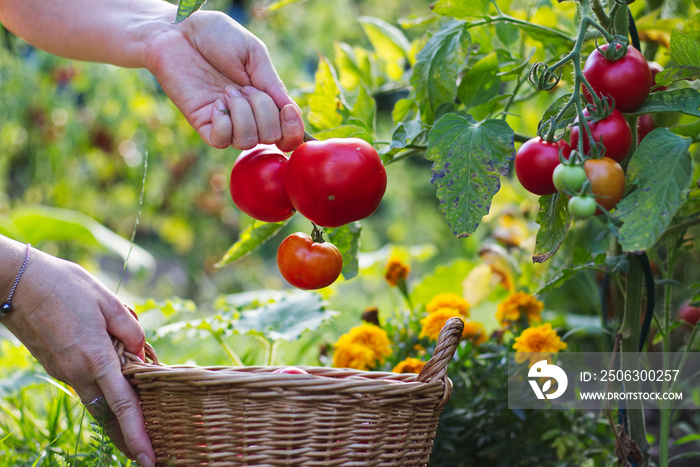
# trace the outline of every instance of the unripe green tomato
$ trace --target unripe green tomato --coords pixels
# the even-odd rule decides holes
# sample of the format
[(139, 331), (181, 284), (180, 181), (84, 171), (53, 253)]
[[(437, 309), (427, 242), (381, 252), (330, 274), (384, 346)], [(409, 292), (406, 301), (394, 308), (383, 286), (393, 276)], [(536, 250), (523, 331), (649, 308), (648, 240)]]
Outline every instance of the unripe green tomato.
[(571, 192), (576, 193), (580, 191), (587, 178), (585, 170), (581, 165), (571, 165), (559, 164), (555, 169), (553, 173), (553, 183), (559, 192)]
[(576, 219), (585, 219), (591, 217), (596, 213), (597, 207), (596, 201), (594, 197), (583, 195), (585, 196), (575, 196), (571, 197), (568, 203), (568, 209), (571, 216)]

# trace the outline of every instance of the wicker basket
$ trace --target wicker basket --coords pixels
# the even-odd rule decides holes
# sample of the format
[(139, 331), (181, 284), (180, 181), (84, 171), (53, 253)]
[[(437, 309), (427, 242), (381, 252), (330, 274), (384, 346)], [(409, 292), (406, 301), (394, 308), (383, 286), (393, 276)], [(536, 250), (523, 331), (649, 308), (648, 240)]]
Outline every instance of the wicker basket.
[(461, 337), (463, 322), (454, 317), (448, 321), (441, 332), (434, 354), (419, 375), (314, 367), (303, 367), (309, 374), (273, 374), (274, 367), (201, 367), (167, 366), (160, 364), (151, 347), (146, 353), (153, 363), (145, 363), (120, 349), (123, 372), (139, 394), (147, 429), (160, 465), (259, 466), (427, 466), (441, 411), (451, 394), (452, 384), (446, 374), (447, 365), (452, 358)]

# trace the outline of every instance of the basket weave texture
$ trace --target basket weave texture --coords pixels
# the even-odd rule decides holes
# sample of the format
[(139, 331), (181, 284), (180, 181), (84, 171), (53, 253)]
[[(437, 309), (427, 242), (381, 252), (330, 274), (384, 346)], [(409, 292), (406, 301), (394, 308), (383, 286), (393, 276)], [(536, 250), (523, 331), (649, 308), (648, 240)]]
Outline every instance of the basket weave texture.
[(167, 366), (160, 364), (152, 348), (147, 347), (147, 355), (152, 363), (144, 362), (120, 348), (122, 370), (139, 394), (147, 430), (157, 456), (158, 466), (199, 465), (218, 466), (424, 466), (428, 463), (440, 415), (450, 396), (452, 384), (446, 374), (447, 365), (452, 358), (461, 337), (463, 322), (454, 317), (445, 324), (432, 357), (419, 375), (316, 367), (301, 367), (309, 374), (287, 374), (271, 373), (277, 367), (211, 367)]

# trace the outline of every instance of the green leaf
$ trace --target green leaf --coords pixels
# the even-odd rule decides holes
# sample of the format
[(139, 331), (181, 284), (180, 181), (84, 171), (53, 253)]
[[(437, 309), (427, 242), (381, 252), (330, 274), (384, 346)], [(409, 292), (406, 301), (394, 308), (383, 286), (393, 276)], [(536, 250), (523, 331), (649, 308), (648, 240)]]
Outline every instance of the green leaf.
[(237, 242), (233, 244), (219, 261), (215, 265), (215, 267), (222, 267), (244, 257), (250, 253), (256, 248), (261, 245), (280, 230), (289, 220), (276, 223), (268, 223), (254, 219), (251, 224), (241, 233)]
[(383, 156), (387, 156), (387, 160), (392, 160), (394, 155), (413, 143), (419, 138), (425, 134), (427, 130), (419, 119), (414, 119), (407, 122), (402, 122), (398, 123), (393, 133), (391, 143), (383, 148), (378, 152)]
[(683, 138), (664, 128), (657, 128), (647, 135), (631, 158), (627, 171), (628, 185), (634, 185), (636, 190), (627, 195), (616, 207), (615, 217), (623, 223), (618, 232), (619, 242), (625, 252), (644, 250), (651, 248), (671, 223), (674, 216), (686, 199), (693, 174), (692, 159), (689, 150), (691, 140)]
[(634, 111), (625, 115), (632, 115), (637, 116), (648, 113), (671, 112), (678, 112), (700, 117), (700, 92), (691, 88), (684, 88), (682, 89), (677, 89), (662, 91), (651, 93), (641, 106)]
[(205, 0), (179, 0), (177, 12), (176, 17), (174, 24), (180, 23), (191, 16), (195, 12), (207, 1)]
[(192, 313), (196, 311), (197, 307), (193, 301), (179, 298), (176, 298), (164, 300), (156, 300), (151, 298), (142, 303), (138, 303), (134, 305), (134, 311), (139, 315), (146, 312), (154, 310), (158, 310), (162, 312), (167, 319), (174, 315), (182, 313)]
[(492, 198), (500, 188), (500, 176), (507, 174), (509, 162), (514, 158), (514, 132), (504, 120), (487, 120), (479, 123), (467, 114), (457, 114), (449, 113), (440, 118), (430, 132), (426, 158), (433, 161), (431, 182), (436, 185), (440, 208), (454, 234), (459, 237), (468, 236), (474, 232), (482, 219), (489, 211)]
[(231, 327), (234, 333), (245, 334), (260, 334), (272, 341), (283, 340), (291, 341), (297, 339), (307, 330), (314, 330), (338, 313), (334, 311), (327, 310), (320, 295), (316, 293), (299, 291), (287, 294), (279, 300), (256, 309), (241, 311), (239, 319), (231, 321)]
[(293, 4), (305, 2), (307, 0), (279, 0), (274, 2), (267, 7), (267, 11), (271, 11), (270, 12), (279, 10), (285, 7)]
[(676, 30), (674, 30), (671, 35), (670, 47), (671, 49), (671, 59), (678, 65), (684, 65), (696, 67), (700, 67), (700, 41), (694, 39)]
[(91, 217), (76, 211), (44, 206), (23, 206), (13, 210), (10, 217), (13, 226), (12, 231), (21, 233), (19, 240), (37, 245), (47, 241), (67, 241), (77, 245), (98, 246), (119, 256), (124, 260), (128, 259), (127, 268), (131, 270), (154, 269), (156, 261), (150, 253), (104, 226)]
[(372, 136), (365, 127), (356, 125), (341, 125), (336, 127), (314, 133), (314, 137), (319, 140), (324, 140), (332, 138), (351, 138), (353, 137), (362, 139), (371, 144), (373, 140)]
[(685, 35), (690, 37), (696, 40), (700, 40), (700, 13), (697, 13), (691, 17), (684, 23), (682, 31)]
[(462, 0), (439, 0), (430, 6), (433, 12), (439, 15), (462, 19), (473, 18), (479, 18), (488, 14), (490, 0), (470, 0), (466, 1)]
[(583, 264), (579, 264), (565, 268), (549, 279), (534, 295), (541, 295), (546, 293), (559, 287), (578, 273), (585, 270), (591, 270), (602, 271), (608, 273), (624, 273), (629, 271), (629, 261), (626, 255), (619, 255), (608, 257), (603, 264), (596, 260), (591, 261)]
[(500, 80), (498, 76), (499, 64), (496, 51), (492, 51), (476, 62), (464, 75), (458, 89), (458, 96), (461, 101), (467, 108), (479, 105), (487, 102), (498, 95), (500, 91)]
[[(541, 120), (543, 126), (544, 125), (559, 114), (569, 102), (571, 98), (572, 94), (566, 94), (556, 99), (548, 108), (544, 113)], [(576, 110), (574, 105), (570, 105), (562, 115), (558, 123), (558, 129), (564, 130), (576, 119)], [(548, 125), (544, 128), (548, 128)]]
[(342, 123), (343, 117), (337, 110), (345, 107), (342, 102), (340, 88), (338, 84), (338, 80), (334, 69), (325, 57), (320, 57), (318, 68), (315, 74), (315, 89), (308, 99), (310, 109), (307, 114), (307, 118), (310, 124), (318, 130), (330, 129), (338, 126)]
[(434, 121), (437, 108), (442, 104), (453, 103), (457, 95), (457, 79), (469, 57), (471, 41), (466, 22), (458, 21), (451, 21), (442, 27), (436, 34), (432, 36), (418, 54), (411, 78), (411, 84), (414, 86), (422, 118), (425, 123), (430, 124)]
[(347, 43), (337, 42), (334, 45), (334, 53), (335, 63), (339, 78), (340, 83), (346, 90), (352, 90), (363, 84), (370, 85), (371, 81), (371, 74), (362, 68), (358, 64), (355, 51)]
[(363, 16), (358, 18), (364, 31), (378, 56), (385, 60), (393, 62), (405, 58), (410, 48), (410, 43), (403, 33), (399, 29), (383, 20), (375, 17)]
[(376, 112), (376, 103), (373, 97), (369, 94), (364, 86), (359, 86), (359, 93), (351, 111), (350, 114), (351, 119), (354, 119), (361, 123), (370, 133), (373, 133), (375, 128)]
[(682, 65), (684, 66), (677, 66), (671, 67), (660, 72), (655, 77), (655, 83), (660, 86), (667, 86), (672, 83), (684, 80), (692, 81), (700, 78), (700, 67), (690, 66)]
[(565, 238), (570, 225), (570, 217), (567, 210), (567, 197), (560, 193), (539, 197), (540, 208), (536, 221), (540, 226), (537, 235), (535, 249), (533, 255), (533, 262), (540, 263), (547, 261), (559, 249)]
[(341, 253), (343, 261), (342, 275), (347, 280), (351, 279), (358, 274), (358, 256), (359, 252), (360, 236), (362, 228), (360, 222), (353, 222), (340, 227), (325, 230), (329, 241), (337, 247)]

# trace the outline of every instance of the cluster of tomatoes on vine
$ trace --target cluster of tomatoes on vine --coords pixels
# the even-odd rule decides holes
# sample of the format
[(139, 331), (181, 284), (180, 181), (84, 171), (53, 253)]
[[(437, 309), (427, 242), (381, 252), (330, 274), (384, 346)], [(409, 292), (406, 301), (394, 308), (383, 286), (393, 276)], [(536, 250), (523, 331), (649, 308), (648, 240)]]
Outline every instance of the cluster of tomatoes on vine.
[(312, 235), (301, 232), (291, 234), (280, 243), (277, 253), (277, 264), (281, 274), (292, 285), (301, 289), (319, 289), (332, 284), (342, 272), (342, 255), (337, 247), (323, 239), (323, 233), (318, 227), (333, 228), (366, 218), (376, 210), (381, 201), (387, 186), (387, 174), (377, 151), (366, 141), (356, 138), (332, 138), (324, 141), (307, 141), (295, 149), (289, 157), (274, 145), (259, 145), (240, 154), (231, 170), (230, 191), (234, 204), (252, 218), (266, 222), (282, 222), (298, 212), (313, 223)]
[[(583, 219), (612, 210), (623, 197), (625, 189), (625, 174), (620, 164), (633, 149), (633, 132), (623, 113), (635, 111), (653, 91), (665, 90), (665, 87), (654, 87), (655, 75), (663, 69), (654, 62), (648, 62), (638, 50), (630, 46), (622, 57), (608, 58), (606, 44), (590, 53), (583, 67), (583, 75), (596, 95), (595, 99), (586, 86), (582, 86), (582, 92), (589, 105), (581, 111), (587, 122), (583, 123), (576, 117), (571, 128), (568, 142), (564, 139), (549, 141), (538, 136), (527, 141), (517, 151), (514, 164), (517, 178), (525, 189), (537, 195), (550, 195), (559, 192), (569, 196), (568, 206), (569, 214), (575, 219)], [(650, 115), (644, 115), (637, 120), (637, 142), (641, 141), (654, 127)], [(615, 44), (618, 49), (623, 46)]]

